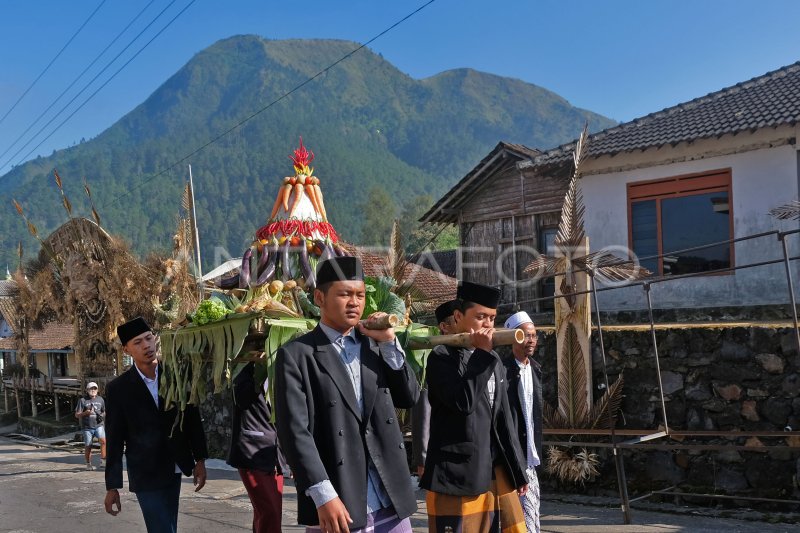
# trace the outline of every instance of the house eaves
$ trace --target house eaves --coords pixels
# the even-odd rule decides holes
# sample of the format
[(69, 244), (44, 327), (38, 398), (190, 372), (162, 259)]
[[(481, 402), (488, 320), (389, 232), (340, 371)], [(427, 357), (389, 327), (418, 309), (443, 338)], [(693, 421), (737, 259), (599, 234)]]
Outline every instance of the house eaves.
[(458, 214), (460, 210), (484, 184), (486, 178), (492, 175), (493, 171), (502, 166), (508, 164), (508, 158), (512, 157), (518, 161), (528, 161), (542, 153), (538, 150), (517, 144), (500, 141), (496, 147), (454, 186), (444, 195), (419, 219), (419, 223), (443, 223), (450, 224), (458, 222)]

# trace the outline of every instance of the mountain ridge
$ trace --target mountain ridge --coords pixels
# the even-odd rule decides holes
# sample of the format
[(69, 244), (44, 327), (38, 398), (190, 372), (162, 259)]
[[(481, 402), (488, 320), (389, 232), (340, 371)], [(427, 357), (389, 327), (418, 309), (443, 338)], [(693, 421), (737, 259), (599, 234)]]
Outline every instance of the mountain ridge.
[(12, 197), (22, 202), (30, 219), (44, 236), (67, 219), (52, 179), (52, 168), (58, 169), (77, 214), (90, 212), (80, 183), (86, 176), (106, 229), (127, 239), (138, 254), (169, 249), (187, 168), (181, 165), (154, 179), (154, 175), (264, 107), (270, 107), (185, 162), (193, 167), (203, 253), (208, 257), (240, 254), (257, 228), (265, 222), (283, 176), (291, 174), (289, 156), (300, 136), (317, 157), (315, 163), (333, 224), (346, 240), (357, 243), (361, 226), (357, 206), (371, 187), (383, 188), (397, 200), (398, 208), (418, 195), (440, 196), (501, 140), (544, 149), (572, 139), (587, 119), (594, 131), (617, 123), (604, 117), (572, 106), (565, 99), (537, 85), (464, 67), (446, 71), (421, 79), (412, 78), (368, 48), (360, 51), (285, 98), (280, 98), (358, 46), (350, 41), (318, 39), (271, 40), (249, 35), (229, 37), (201, 50), (130, 112), (92, 139), (13, 168), (0, 182), (0, 223), (0, 259), (13, 264), (17, 240), (24, 239), (28, 258), (36, 247), (10, 202)]

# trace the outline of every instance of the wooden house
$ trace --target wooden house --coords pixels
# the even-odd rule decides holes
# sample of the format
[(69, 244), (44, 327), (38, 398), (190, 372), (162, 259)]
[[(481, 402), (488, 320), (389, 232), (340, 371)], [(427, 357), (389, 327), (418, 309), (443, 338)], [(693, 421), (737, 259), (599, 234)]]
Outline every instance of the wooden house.
[(522, 145), (501, 142), (430, 209), (420, 220), (424, 223), (457, 224), (460, 232), (460, 247), (457, 254), (456, 278), (499, 287), (503, 290), (503, 311), (510, 311), (525, 303), (527, 310), (542, 311), (548, 310), (550, 302), (530, 302), (543, 295), (552, 295), (552, 280), (537, 282), (526, 278), (521, 271), (539, 254), (548, 249), (554, 240), (567, 183), (563, 176), (525, 172), (518, 169), (518, 164), (539, 156), (542, 152)]

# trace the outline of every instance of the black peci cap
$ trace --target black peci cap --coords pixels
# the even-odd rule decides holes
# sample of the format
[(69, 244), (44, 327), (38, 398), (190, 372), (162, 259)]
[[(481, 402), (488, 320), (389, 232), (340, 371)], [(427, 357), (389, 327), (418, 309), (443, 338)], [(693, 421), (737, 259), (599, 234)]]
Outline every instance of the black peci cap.
[(464, 281), (458, 283), (457, 294), (457, 298), (461, 300), (468, 301), (492, 309), (496, 309), (500, 300), (501, 292), (499, 289), (480, 284)]
[(317, 269), (316, 278), (317, 286), (336, 281), (363, 281), (364, 277), (362, 265), (359, 259), (355, 257), (336, 257), (320, 262)]
[(437, 323), (438, 324), (445, 321), (448, 317), (452, 316), (455, 309), (455, 301), (451, 300), (440, 305), (435, 309), (435, 315)]
[(152, 329), (146, 321), (141, 317), (137, 317), (117, 327), (117, 334), (123, 346), (132, 339), (144, 333), (152, 331)]

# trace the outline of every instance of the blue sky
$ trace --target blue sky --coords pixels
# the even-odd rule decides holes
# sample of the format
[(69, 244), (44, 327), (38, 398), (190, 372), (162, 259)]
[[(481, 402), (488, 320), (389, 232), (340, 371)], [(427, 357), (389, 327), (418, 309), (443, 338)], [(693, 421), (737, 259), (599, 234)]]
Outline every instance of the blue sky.
[[(560, 94), (572, 104), (624, 121), (674, 105), (800, 60), (800, 2), (792, 0), (599, 1), (513, 0), (437, 0), (369, 46), (414, 78), (423, 78), (449, 69), (466, 67), (531, 82)], [(30, 156), (49, 155), (52, 151), (95, 136), (138, 105), (196, 53), (220, 39), (239, 34), (255, 34), (269, 38), (339, 38), (364, 43), (428, 0), (359, 0), (317, 1), (197, 0), (92, 99)], [(107, 0), (51, 67), (0, 124), (0, 154), (0, 175), (10, 169), (6, 162), (171, 0), (155, 0), (142, 16), (75, 86), (11, 149), (15, 140), (150, 0)], [(0, 118), (7, 112), (102, 0), (4, 0), (0, 6)], [(191, 0), (175, 0), (162, 17), (57, 119), (11, 161), (16, 164), (51, 131)], [(268, 112), (258, 119), (269, 120)]]

